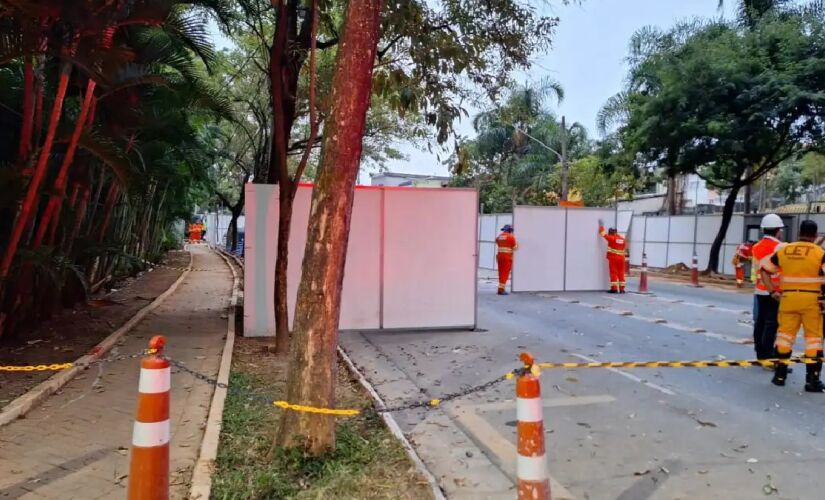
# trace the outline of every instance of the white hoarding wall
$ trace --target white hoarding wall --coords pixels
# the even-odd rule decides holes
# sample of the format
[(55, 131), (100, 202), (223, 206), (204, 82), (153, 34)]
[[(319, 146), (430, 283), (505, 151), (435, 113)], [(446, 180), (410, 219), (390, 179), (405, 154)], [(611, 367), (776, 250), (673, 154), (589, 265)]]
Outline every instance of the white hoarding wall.
[[(476, 310), (477, 222), (477, 194), (474, 190), (450, 189), (358, 187), (355, 194), (343, 286), (340, 327), (344, 330), (451, 328), (474, 328)], [(244, 334), (248, 336), (274, 336), (273, 289), (277, 239), (278, 209), (278, 191), (276, 185), (246, 184), (246, 201)], [(296, 196), (290, 240), (287, 293), (291, 327), (307, 237), (312, 186), (302, 184)]]
[(578, 291), (605, 290), (610, 285), (606, 257), (606, 242), (598, 233), (598, 223), (601, 219), (606, 226), (616, 226), (623, 234), (632, 233), (630, 226), (632, 214), (617, 212), (613, 209), (541, 207), (518, 206), (515, 210), (513, 222), (520, 249), (515, 254), (512, 281), (513, 292), (573, 290)]
[[(212, 212), (205, 215), (206, 229), (205, 241), (212, 245), (225, 247), (228, 241), (227, 237), (231, 218), (230, 214)], [(243, 232), (245, 225), (245, 218), (242, 214), (238, 220), (238, 228), (239, 232)]]
[[(632, 265), (641, 266), (643, 253), (646, 254), (648, 266), (655, 268), (664, 268), (681, 263), (689, 267), (695, 250), (697, 256), (699, 269), (707, 268), (711, 247), (721, 225), (722, 215), (678, 216), (633, 216), (630, 234), (630, 260)], [(744, 240), (744, 215), (733, 215), (720, 251), (719, 270), (725, 274), (731, 274), (735, 272), (732, 262), (736, 247)]]
[(496, 245), (495, 240), (503, 226), (507, 224), (512, 224), (513, 219), (512, 214), (481, 214), (479, 217), (479, 268), (490, 270), (497, 270), (496, 253)]

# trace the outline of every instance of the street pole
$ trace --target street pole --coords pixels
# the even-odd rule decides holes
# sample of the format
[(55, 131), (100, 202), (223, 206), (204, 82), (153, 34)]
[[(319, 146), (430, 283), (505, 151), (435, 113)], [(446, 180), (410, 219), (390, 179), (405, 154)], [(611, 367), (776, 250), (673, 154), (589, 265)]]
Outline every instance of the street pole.
[(562, 116), (561, 121), (562, 134), (561, 141), (561, 166), (562, 170), (561, 183), (561, 201), (568, 201), (568, 181), (569, 169), (567, 155), (568, 140), (565, 116)]

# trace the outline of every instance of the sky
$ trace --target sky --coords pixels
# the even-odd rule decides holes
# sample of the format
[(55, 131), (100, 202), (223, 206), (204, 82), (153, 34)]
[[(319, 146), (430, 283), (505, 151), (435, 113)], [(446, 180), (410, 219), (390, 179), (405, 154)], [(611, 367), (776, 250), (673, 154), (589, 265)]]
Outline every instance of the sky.
[[(621, 90), (626, 73), (625, 59), (629, 38), (639, 28), (650, 25), (667, 29), (682, 20), (698, 17), (719, 17), (718, 0), (583, 0), (577, 5), (562, 5), (561, 0), (551, 0), (543, 8), (545, 14), (558, 16), (560, 20), (551, 48), (545, 53), (537, 55), (530, 71), (523, 76), (524, 80), (537, 81), (546, 76), (551, 76), (561, 83), (565, 91), (565, 100), (553, 110), (559, 115), (565, 115), (569, 122), (578, 121), (587, 128), (592, 137), (598, 137), (595, 123), (598, 110), (608, 98)], [(436, 155), (420, 149), (412, 144), (397, 144), (398, 148), (408, 156), (407, 160), (391, 161), (388, 166), (389, 171), (423, 174), (448, 175), (448, 168), (440, 163)], [(471, 118), (478, 110), (469, 109), (471, 117), (456, 126), (462, 135), (472, 137)], [(737, 1), (727, 0), (725, 14), (729, 17)], [(363, 172), (359, 181), (369, 183), (368, 172)], [(227, 41), (218, 37), (217, 46), (225, 46)]]

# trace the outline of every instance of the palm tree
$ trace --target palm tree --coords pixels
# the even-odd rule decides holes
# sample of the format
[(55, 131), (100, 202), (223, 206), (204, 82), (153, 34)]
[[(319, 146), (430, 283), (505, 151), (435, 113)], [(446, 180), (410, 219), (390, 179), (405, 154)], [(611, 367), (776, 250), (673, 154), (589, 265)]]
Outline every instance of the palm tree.
[[(11, 202), (3, 207), (14, 221), (0, 247), (0, 330), (2, 334), (9, 287), (9, 273), (21, 247), (29, 246), (16, 282), (25, 286), (32, 281), (31, 252), (47, 242), (51, 252), (61, 251), (82, 261), (90, 247), (85, 243), (77, 254), (75, 244), (84, 225), (101, 245), (108, 234), (120, 242), (134, 239), (128, 229), (134, 225), (148, 245), (132, 241), (119, 249), (142, 253), (161, 240), (157, 229), (170, 217), (165, 205), (187, 203), (186, 189), (199, 179), (180, 174), (178, 163), (206, 162), (204, 155), (191, 153), (199, 148), (187, 116), (205, 108), (226, 112), (229, 107), (199, 76), (196, 58), (209, 68), (214, 54), (206, 34), (205, 20), (191, 12), (192, 6), (213, 9), (220, 15), (228, 13), (223, 0), (80, 0), (69, 4), (60, 0), (0, 0), (0, 122), (18, 129), (14, 160), (23, 191), (17, 211), (16, 195), (8, 191), (2, 196)], [(157, 164), (171, 169), (173, 176), (164, 188), (159, 188)], [(69, 223), (59, 246), (56, 238), (63, 208), (68, 209)], [(39, 210), (41, 188), (50, 176), (54, 184), (44, 208)], [(51, 103), (44, 139), (40, 142), (43, 102)], [(76, 107), (63, 105), (75, 100), (75, 86), (85, 88)], [(0, 169), (12, 157), (0, 146)], [(178, 111), (174, 122), (157, 119), (173, 110)], [(178, 144), (169, 143), (180, 131), (190, 131)], [(64, 137), (61, 122), (72, 121), (71, 133)], [(46, 84), (56, 65), (58, 70), (55, 85)], [(131, 175), (135, 165), (149, 178)], [(10, 303), (20, 304), (19, 288)], [(169, 127), (161, 132), (147, 133), (155, 127)], [(96, 206), (106, 199), (102, 215)], [(60, 160), (55, 171), (50, 169), (53, 160)], [(118, 222), (114, 230), (109, 229), (110, 220)], [(109, 268), (120, 259), (108, 259)], [(158, 96), (165, 96), (162, 105), (156, 102)], [(140, 184), (140, 193), (129, 192)], [(20, 113), (13, 108), (23, 102)], [(65, 196), (72, 183), (71, 196)], [(129, 197), (136, 205), (128, 207)]]

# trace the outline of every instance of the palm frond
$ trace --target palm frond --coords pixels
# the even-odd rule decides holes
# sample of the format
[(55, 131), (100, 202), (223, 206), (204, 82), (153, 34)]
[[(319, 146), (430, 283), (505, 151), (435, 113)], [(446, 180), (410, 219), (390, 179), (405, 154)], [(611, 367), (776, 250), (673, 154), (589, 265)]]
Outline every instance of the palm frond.
[(597, 114), (597, 129), (602, 136), (606, 136), (615, 125), (626, 122), (629, 112), (629, 95), (624, 91), (611, 96), (600, 109)]
[(207, 30), (207, 25), (195, 15), (187, 14), (179, 9), (172, 12), (163, 25), (164, 30), (176, 36), (179, 42), (192, 51), (203, 61), (207, 68), (211, 73), (212, 66), (216, 61), (216, 54), (212, 45), (210, 37)]
[(97, 158), (114, 173), (120, 184), (124, 187), (128, 185), (131, 174), (131, 165), (123, 149), (119, 147), (113, 138), (106, 136), (98, 131), (90, 130), (86, 129), (81, 135), (78, 145), (85, 150)]

